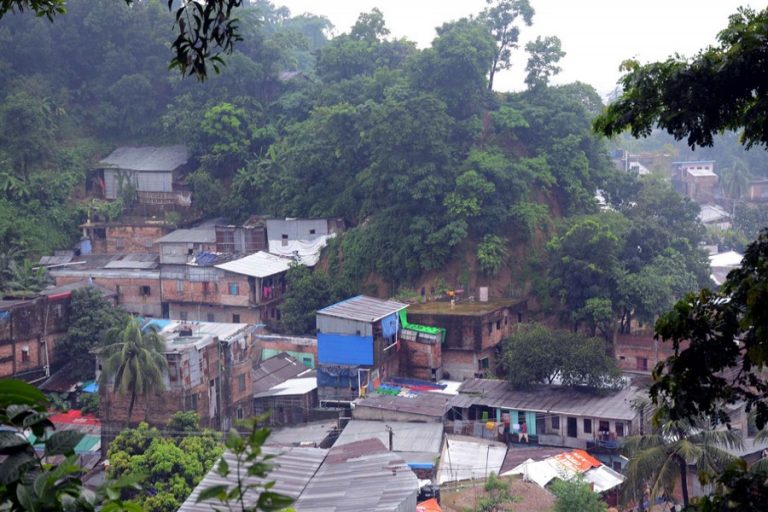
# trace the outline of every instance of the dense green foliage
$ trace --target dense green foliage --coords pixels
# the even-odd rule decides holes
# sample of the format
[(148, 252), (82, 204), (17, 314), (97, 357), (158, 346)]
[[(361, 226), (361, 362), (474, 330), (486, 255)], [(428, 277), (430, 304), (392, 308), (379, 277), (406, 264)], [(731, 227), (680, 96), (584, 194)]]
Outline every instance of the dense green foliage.
[[(0, 211), (8, 210), (1, 218), (37, 219), (27, 227), (0, 221), (0, 237), (10, 247), (20, 247), (31, 256), (69, 245), (85, 209), (67, 198), (79, 196), (89, 167), (118, 143), (188, 142), (193, 152), (193, 172), (187, 177), (197, 214), (226, 216), (235, 223), (255, 213), (296, 216), (343, 216), (354, 228), (336, 244), (336, 263), (328, 272), (360, 286), (372, 273), (394, 290), (444, 266), (460, 253), (475, 252), (479, 258), (467, 272), (494, 274), (509, 263), (507, 239), (530, 243), (553, 209), (571, 214), (594, 211), (593, 192), (613, 174), (600, 140), (591, 133), (591, 119), (603, 105), (592, 87), (581, 84), (551, 87), (546, 84), (560, 50), (551, 37), (529, 48), (538, 86), (521, 93), (498, 95), (489, 90), (491, 70), (507, 67), (522, 24), (531, 24), (533, 11), (527, 1), (495, 1), (477, 18), (457, 20), (438, 28), (432, 46), (419, 51), (411, 41), (390, 38), (381, 12), (364, 13), (350, 30), (328, 41), (328, 20), (308, 15), (294, 17), (262, 0), (239, 10), (242, 37), (221, 73), (201, 84), (181, 81), (166, 71), (167, 7), (157, 0), (124, 5), (113, 0), (74, 0), (67, 4), (68, 14), (51, 25), (23, 14), (0, 20), (0, 40), (6, 50), (0, 58), (0, 114), (25, 120), (21, 128), (0, 133)], [(53, 188), (46, 180), (53, 176), (62, 183)], [(103, 218), (114, 218), (115, 212), (103, 211)]]
[(595, 215), (575, 216), (565, 220), (559, 234), (548, 243), (548, 292), (564, 306), (567, 318), (577, 326), (584, 322), (594, 335), (599, 330), (606, 339), (611, 340), (616, 332), (629, 332), (632, 319), (648, 324), (686, 293), (706, 284), (709, 278), (705, 254), (697, 247), (703, 236), (703, 229), (697, 218), (699, 206), (674, 192), (668, 183), (656, 177), (637, 178), (625, 174), (614, 192), (607, 192), (612, 210)]
[(350, 295), (351, 291), (346, 283), (331, 278), (327, 273), (320, 271), (313, 272), (305, 266), (299, 265), (293, 265), (287, 273), (287, 290), (284, 301), (280, 306), (281, 318), (279, 327), (286, 332), (294, 334), (315, 334), (315, 314), (317, 310), (346, 298)]
[[(33, 386), (21, 381), (7, 379), (0, 381), (0, 479), (0, 509), (7, 511), (68, 510), (86, 512), (101, 510), (117, 512), (141, 512), (139, 507), (123, 504), (117, 496), (122, 489), (137, 488), (138, 479), (131, 475), (120, 480), (108, 482), (94, 492), (85, 488), (81, 480), (83, 469), (74, 450), (84, 434), (74, 430), (56, 431), (45, 409), (50, 405), (43, 394)], [(42, 453), (38, 454), (29, 437), (30, 432), (42, 447)]]
[(520, 329), (503, 342), (501, 366), (511, 384), (517, 388), (523, 388), (538, 384), (551, 384), (556, 381), (565, 386), (590, 388), (596, 390), (611, 388), (620, 384), (620, 373), (613, 358), (608, 355), (605, 341), (598, 338), (589, 338), (577, 333), (547, 327), (542, 324), (530, 324)]
[(561, 512), (581, 511), (586, 512), (606, 512), (608, 509), (606, 502), (602, 500), (600, 496), (591, 489), (589, 484), (585, 482), (576, 480), (567, 481), (556, 478), (550, 488), (556, 499), (554, 512)]
[(110, 445), (108, 455), (109, 462), (108, 477), (113, 480), (119, 479), (126, 475), (137, 474), (145, 475), (140, 490), (126, 489), (121, 497), (140, 506), (142, 510), (156, 512), (172, 512), (178, 509), (194, 488), (213, 466), (224, 450), (219, 435), (211, 431), (200, 431), (195, 421), (192, 432), (187, 432), (180, 437), (174, 431), (168, 436), (142, 422), (137, 428), (122, 431)]
[(93, 288), (87, 287), (72, 292), (67, 333), (55, 346), (54, 359), (65, 363), (68, 372), (76, 378), (80, 379), (93, 378), (95, 371), (94, 357), (90, 353), (93, 349), (104, 346), (107, 340), (106, 333), (113, 329), (124, 326), (128, 319), (127, 313), (115, 307), (103, 297), (100, 290)]

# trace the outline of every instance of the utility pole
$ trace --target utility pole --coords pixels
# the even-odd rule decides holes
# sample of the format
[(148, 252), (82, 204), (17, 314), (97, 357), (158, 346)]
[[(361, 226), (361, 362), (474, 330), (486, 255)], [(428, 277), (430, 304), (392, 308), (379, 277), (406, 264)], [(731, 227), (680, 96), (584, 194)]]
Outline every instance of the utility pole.
[(389, 443), (389, 452), (393, 451), (393, 438), (394, 434), (393, 429), (389, 425), (385, 425), (385, 429), (386, 429), (388, 433)]

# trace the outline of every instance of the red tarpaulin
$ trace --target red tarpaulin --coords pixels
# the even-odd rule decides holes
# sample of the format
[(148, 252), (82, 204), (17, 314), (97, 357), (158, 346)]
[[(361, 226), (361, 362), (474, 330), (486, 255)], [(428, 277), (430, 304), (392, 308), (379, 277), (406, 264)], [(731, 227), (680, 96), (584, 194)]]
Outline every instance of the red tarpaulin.
[(442, 510), (436, 499), (433, 498), (428, 500), (418, 503), (416, 508), (416, 512), (442, 512)]
[(83, 416), (80, 410), (70, 410), (65, 413), (57, 414), (49, 418), (53, 423), (84, 425), (100, 426), (100, 422), (99, 419), (90, 414)]

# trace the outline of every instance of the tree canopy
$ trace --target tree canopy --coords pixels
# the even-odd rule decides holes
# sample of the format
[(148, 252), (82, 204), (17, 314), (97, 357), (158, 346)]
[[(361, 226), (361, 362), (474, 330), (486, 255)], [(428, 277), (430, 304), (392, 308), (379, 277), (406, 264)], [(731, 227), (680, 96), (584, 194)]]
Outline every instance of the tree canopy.
[(522, 388), (537, 384), (551, 384), (555, 382), (566, 386), (591, 388), (598, 390), (617, 386), (620, 382), (620, 373), (613, 358), (608, 355), (605, 341), (597, 338), (590, 338), (577, 333), (550, 328), (540, 324), (531, 324), (519, 330), (503, 342), (501, 366), (511, 384), (515, 387)]
[(629, 128), (634, 137), (650, 135), (654, 127), (664, 129), (678, 140), (685, 138), (690, 146), (712, 146), (715, 135), (726, 130), (741, 130), (741, 141), (748, 147), (755, 145), (768, 146), (768, 133), (764, 103), (768, 93), (768, 86), (763, 79), (768, 71), (767, 66), (765, 38), (768, 31), (768, 9), (757, 11), (743, 6), (730, 17), (728, 26), (718, 34), (717, 44), (701, 51), (690, 60), (677, 55), (662, 62), (644, 64), (631, 60), (625, 61), (622, 66), (626, 73), (621, 79), (622, 93), (595, 121), (595, 129), (611, 137)]

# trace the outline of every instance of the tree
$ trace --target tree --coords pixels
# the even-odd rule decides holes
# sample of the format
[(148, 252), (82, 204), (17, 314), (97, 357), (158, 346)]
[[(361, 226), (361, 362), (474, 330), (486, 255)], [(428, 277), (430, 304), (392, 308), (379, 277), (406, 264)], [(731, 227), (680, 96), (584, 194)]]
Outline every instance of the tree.
[[(243, 0), (207, 0), (192, 2), (168, 2), (168, 9), (174, 13), (174, 26), (177, 30), (177, 36), (171, 46), (175, 54), (170, 66), (178, 68), (183, 75), (194, 75), (201, 80), (207, 79), (209, 63), (217, 73), (222, 62), (221, 53), (231, 54), (234, 48), (234, 43), (241, 40), (237, 22), (232, 16), (233, 10), (243, 5)], [(66, 0), (5, 0), (0, 3), (0, 18), (7, 14), (29, 9), (39, 17), (45, 16), (51, 21), (58, 15), (66, 13)], [(128, 5), (133, 5), (135, 0), (123, 0)]]
[(768, 231), (763, 231), (755, 242), (748, 246), (740, 267), (730, 273), (717, 293), (704, 288), (698, 294), (689, 294), (674, 305), (673, 309), (660, 317), (656, 324), (656, 336), (672, 343), (674, 354), (655, 368), (651, 394), (656, 402), (668, 408), (671, 419), (678, 420), (705, 414), (712, 415), (723, 422), (730, 421), (724, 406), (744, 400), (748, 410), (755, 409), (757, 427), (762, 429), (768, 421), (768, 384), (761, 373), (767, 361), (764, 355), (768, 349), (768, 309), (764, 307), (768, 300)]
[(550, 488), (556, 498), (554, 512), (569, 512), (578, 510), (584, 512), (605, 512), (609, 509), (607, 503), (601, 499), (600, 495), (593, 491), (590, 487), (588, 483), (578, 480), (564, 480), (556, 478)]
[(559, 73), (561, 69), (557, 64), (566, 54), (561, 48), (561, 40), (556, 36), (548, 36), (542, 39), (539, 35), (535, 41), (531, 41), (527, 43), (525, 49), (529, 53), (529, 57), (526, 67), (527, 74), (524, 82), (532, 89), (547, 85), (551, 77)]
[(621, 451), (630, 459), (625, 473), (626, 479), (623, 498), (625, 502), (642, 500), (647, 485), (650, 489), (651, 503), (659, 496), (671, 496), (679, 482), (682, 492), (684, 508), (689, 507), (688, 478), (688, 467), (695, 464), (698, 472), (703, 475), (723, 470), (735, 458), (727, 452), (725, 448), (740, 448), (742, 443), (740, 431), (728, 429), (713, 429), (711, 423), (701, 416), (677, 420), (672, 420), (664, 416), (663, 409), (656, 414), (657, 427), (654, 433), (625, 438)]
[(507, 253), (504, 240), (500, 237), (495, 235), (486, 235), (478, 245), (477, 250), (477, 257), (478, 265), (483, 272), (489, 276), (495, 275), (500, 271), (504, 264)]
[(9, 278), (4, 284), (4, 293), (18, 297), (34, 296), (44, 288), (48, 283), (49, 278), (44, 267), (35, 267), (31, 260), (24, 260), (23, 262), (11, 261), (8, 266), (8, 270), (10, 274)]
[(535, 13), (528, 0), (485, 0), (490, 7), (484, 10), (480, 16), (488, 26), (496, 42), (496, 47), (492, 60), (488, 82), (488, 90), (493, 90), (493, 83), (496, 71), (511, 68), (511, 50), (518, 48), (519, 28), (515, 23), (519, 17), (527, 26), (531, 26), (533, 17)]
[(764, 104), (768, 95), (768, 84), (762, 79), (768, 72), (765, 38), (768, 33), (768, 9), (757, 11), (743, 7), (730, 17), (728, 26), (717, 35), (718, 44), (701, 51), (691, 60), (676, 56), (663, 61), (642, 65), (636, 61), (625, 61), (621, 67), (627, 72), (620, 80), (624, 92), (594, 121), (595, 130), (612, 137), (628, 128), (634, 137), (650, 135), (654, 127), (664, 129), (678, 140), (685, 138), (689, 146), (712, 146), (714, 135), (726, 130), (742, 130), (741, 141), (748, 148), (754, 145), (768, 145), (767, 119)]
[(55, 345), (55, 360), (66, 362), (67, 371), (77, 378), (82, 379), (93, 377), (95, 370), (94, 358), (90, 355), (92, 350), (105, 345), (106, 339), (105, 334), (111, 330), (125, 325), (128, 318), (127, 313), (115, 307), (104, 298), (100, 290), (92, 287), (86, 287), (72, 292), (67, 332), (64, 338)]
[(721, 173), (721, 185), (726, 196), (732, 200), (732, 220), (736, 215), (736, 203), (747, 190), (750, 177), (750, 172), (745, 162), (740, 159), (735, 159), (731, 167), (724, 169)]
[(147, 332), (142, 332), (138, 319), (129, 319), (122, 329), (113, 329), (108, 336), (112, 343), (106, 346), (99, 354), (103, 361), (102, 368), (101, 385), (106, 386), (113, 380), (113, 392), (131, 396), (127, 413), (127, 423), (130, 424), (135, 403), (137, 397), (142, 397), (146, 402), (154, 392), (164, 390), (163, 373), (167, 366), (164, 354), (165, 350), (165, 343), (163, 339), (155, 330), (151, 329)]
[(296, 264), (291, 266), (287, 274), (287, 290), (285, 298), (280, 307), (282, 328), (291, 334), (306, 334), (315, 332), (315, 314), (317, 310), (339, 301), (347, 295), (344, 285), (332, 280), (328, 274), (318, 270), (314, 271), (306, 266)]
[(350, 38), (357, 40), (367, 41), (372, 43), (380, 41), (391, 32), (386, 28), (383, 13), (377, 8), (373, 8), (370, 13), (361, 13), (350, 32)]
[[(154, 512), (172, 512), (178, 509), (194, 488), (213, 466), (223, 451), (220, 435), (212, 431), (193, 431), (182, 433), (173, 430), (167, 436), (155, 428), (151, 428), (145, 423), (141, 423), (137, 428), (123, 430), (110, 445), (108, 456), (110, 463), (107, 476), (113, 480), (122, 478), (129, 474), (143, 474), (145, 477), (139, 490), (128, 489), (121, 494), (122, 499), (134, 504), (142, 510)], [(198, 418), (187, 418), (196, 422)]]
[(557, 378), (564, 386), (598, 389), (612, 388), (619, 385), (620, 374), (615, 361), (607, 355), (605, 341), (597, 338), (589, 338), (577, 333), (550, 328), (540, 324), (531, 324), (519, 330), (503, 342), (502, 351), (501, 366), (513, 387), (523, 388), (538, 384), (552, 384)]

